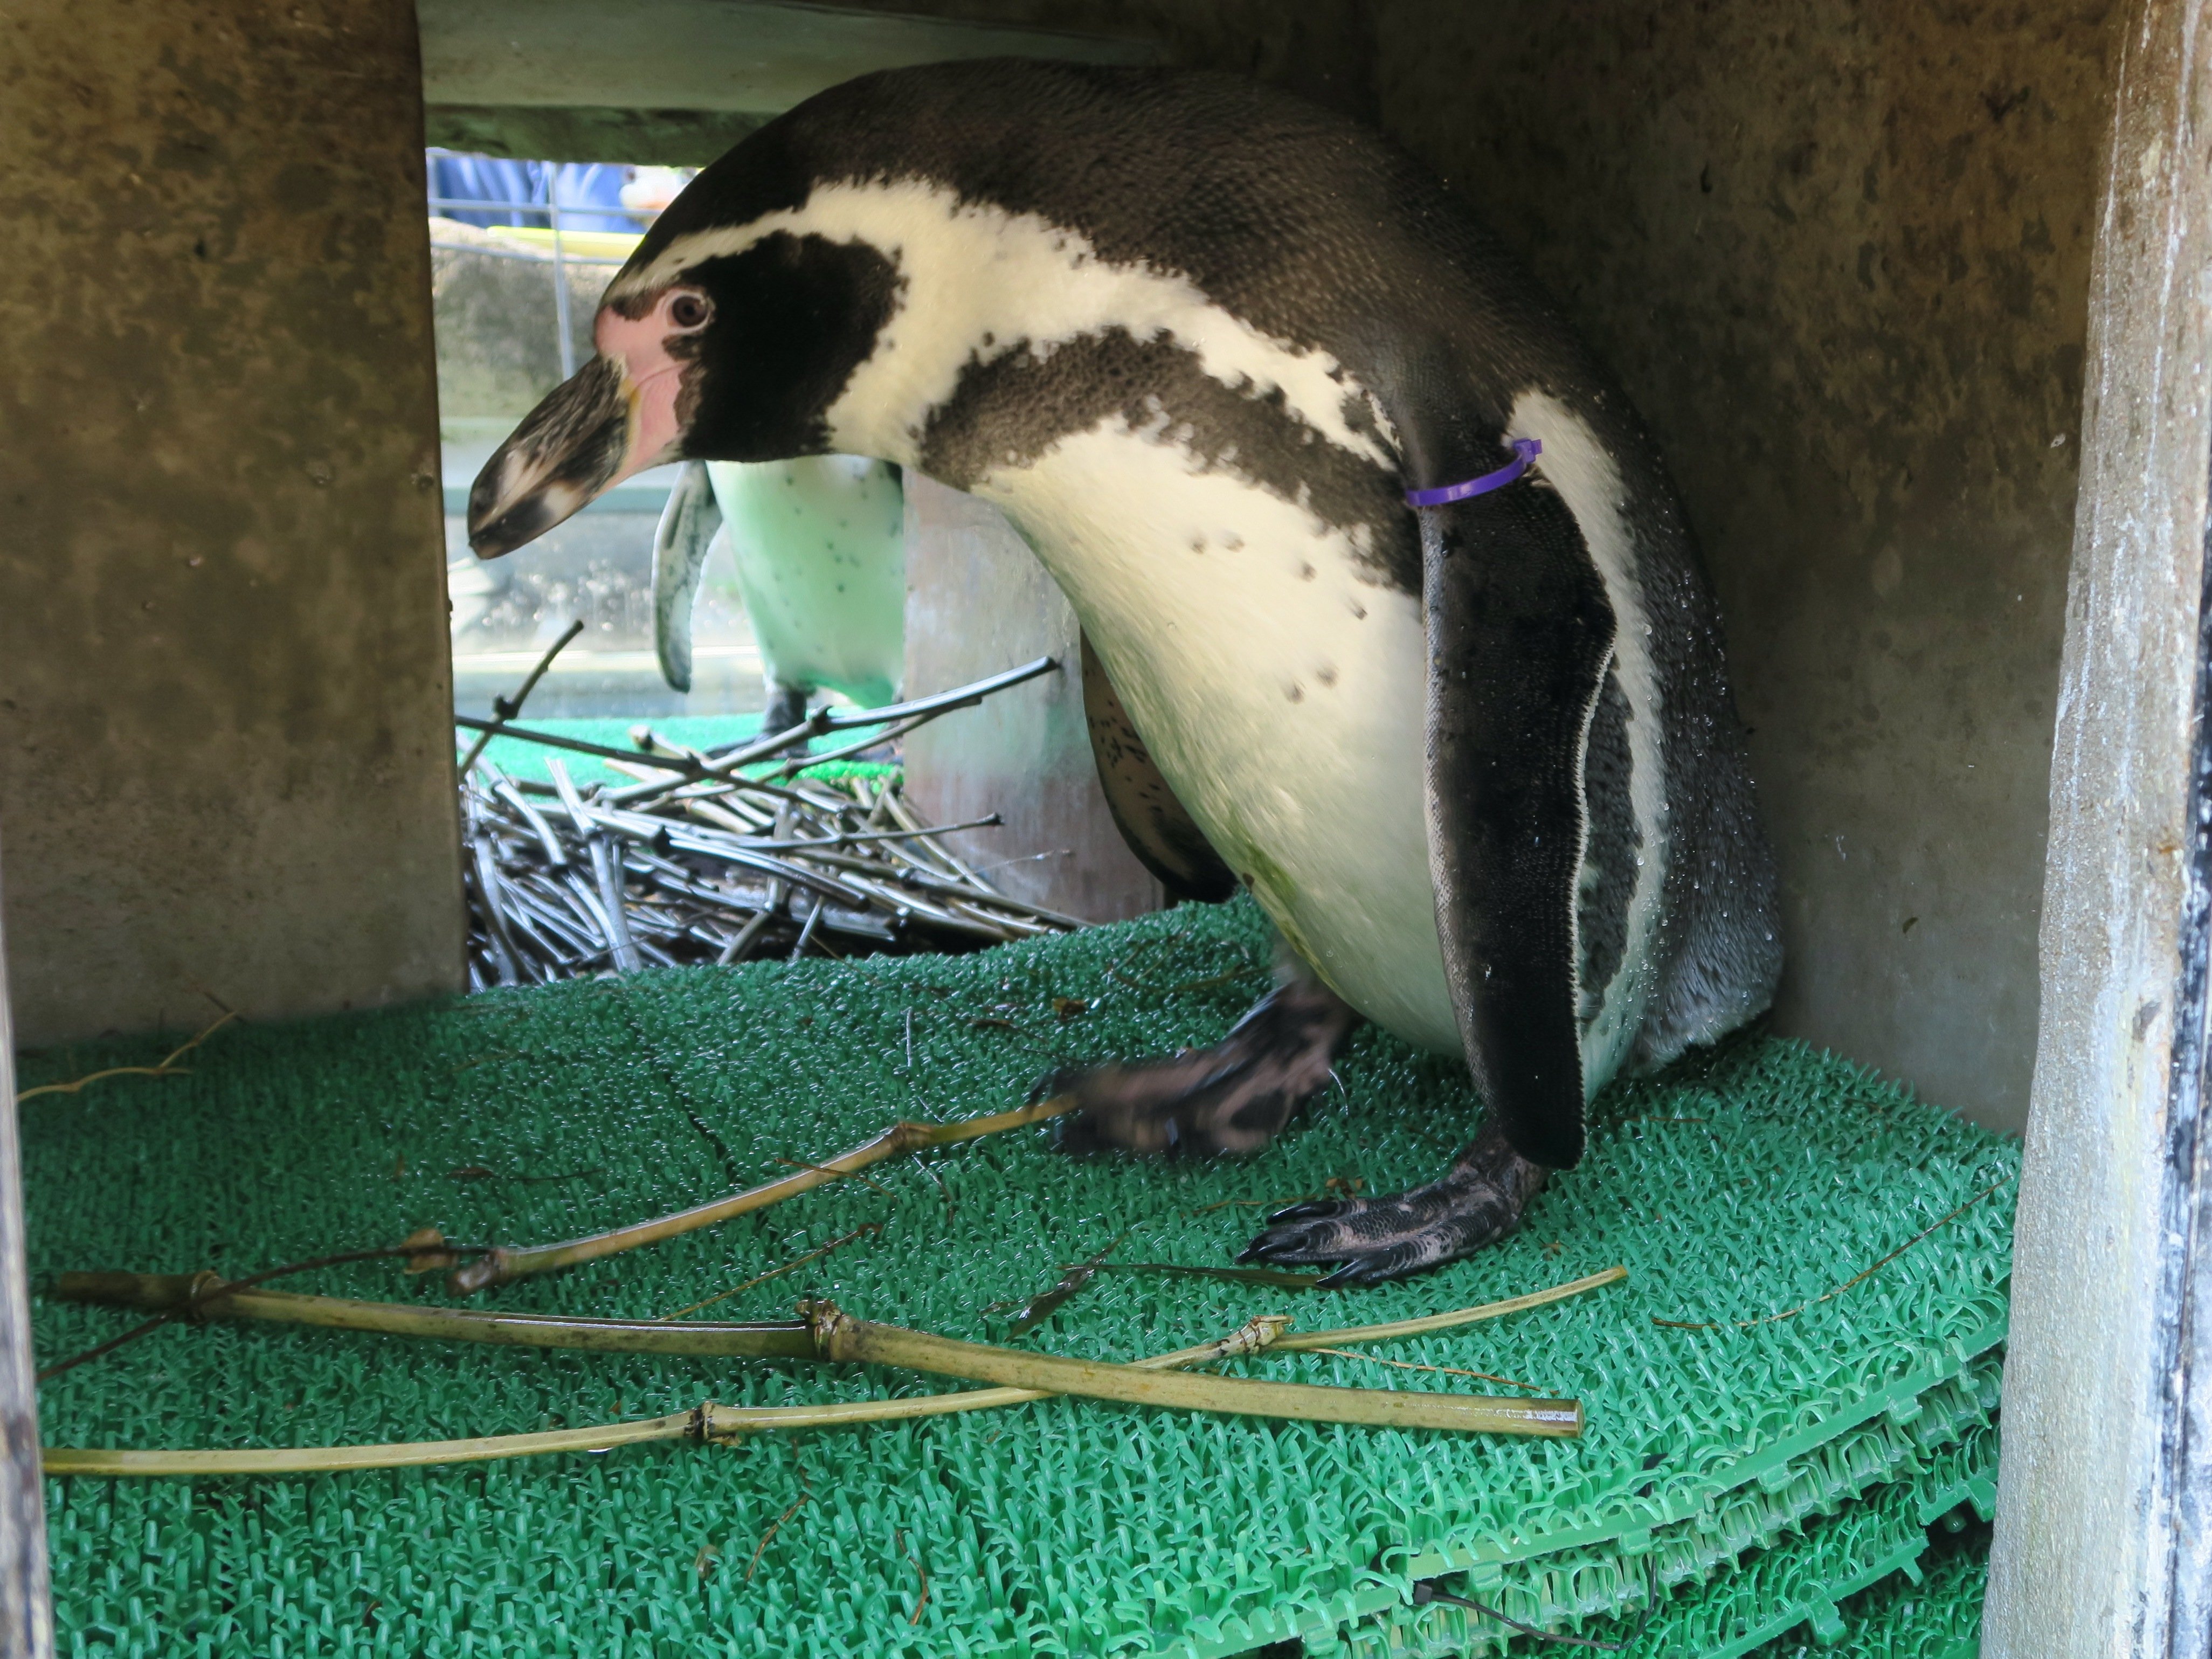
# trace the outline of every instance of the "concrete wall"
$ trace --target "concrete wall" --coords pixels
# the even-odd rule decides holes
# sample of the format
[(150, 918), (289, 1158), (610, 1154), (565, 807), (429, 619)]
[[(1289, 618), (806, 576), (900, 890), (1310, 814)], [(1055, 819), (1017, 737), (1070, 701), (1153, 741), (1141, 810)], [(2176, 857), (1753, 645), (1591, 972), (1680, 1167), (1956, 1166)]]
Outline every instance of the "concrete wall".
[[(1188, 0), (859, 0), (871, 10), (1015, 27), (1032, 27), (1127, 39), (1148, 44), (1163, 64), (1243, 75), (1371, 122), (1376, 112), (1376, 34), (1368, 0), (1207, 0), (1204, 4)], [(1496, 24), (1507, 17), (1504, 9), (1441, 0), (1436, 8), (1455, 34)]]
[(2117, 21), (2103, 0), (2034, 7), (1977, 0), (1937, 8), (1831, 0), (1725, 0), (1694, 8), (1587, 0), (1501, 16), (1448, 0), (1377, 0), (1376, 73), (1382, 123), (1478, 205), (1623, 378), (1672, 460), (1722, 597), (1737, 690), (1784, 874), (1790, 963), (1777, 1024), (1884, 1069), (1982, 1121), (2017, 1131), (2024, 1119), (2037, 1030), (2036, 946), (2051, 734), (2074, 501), (2088, 260)]
[(34, 1045), (117, 1028), (197, 1025), (212, 1012), (204, 991), (253, 1017), (377, 1002), (456, 987), (461, 963), (428, 259), (423, 218), (420, 75), (409, 0), (27, 0), (0, 23), (0, 818), (7, 836), (7, 923), (19, 1040)]

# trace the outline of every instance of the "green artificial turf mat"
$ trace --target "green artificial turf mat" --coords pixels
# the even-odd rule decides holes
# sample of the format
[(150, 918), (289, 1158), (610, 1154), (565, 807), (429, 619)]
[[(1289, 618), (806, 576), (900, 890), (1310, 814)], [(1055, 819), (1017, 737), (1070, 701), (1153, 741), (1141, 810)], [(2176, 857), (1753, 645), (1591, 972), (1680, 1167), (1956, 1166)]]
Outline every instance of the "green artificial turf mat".
[[(1229, 1655), (1291, 1637), (1318, 1644), (1407, 1601), (1414, 1578), (1462, 1571), (1557, 1581), (1545, 1618), (1589, 1621), (1640, 1606), (1650, 1559), (1702, 1577), (1874, 1489), (1907, 1491), (1988, 1420), (1991, 1349), (2002, 1335), (2016, 1148), (1800, 1044), (1749, 1037), (1601, 1097), (1584, 1165), (1553, 1182), (1513, 1239), (1431, 1275), (1369, 1292), (1307, 1297), (1214, 1280), (1106, 1273), (1018, 1346), (1116, 1359), (1182, 1346), (1281, 1310), (1309, 1328), (1404, 1317), (1515, 1295), (1626, 1262), (1629, 1282), (1513, 1318), (1376, 1348), (1389, 1358), (1516, 1376), (1583, 1400), (1589, 1426), (1579, 1442), (1529, 1441), (1176, 1415), (1066, 1399), (893, 1427), (442, 1469), (245, 1480), (49, 1482), (61, 1650), (137, 1654)], [(183, 1078), (120, 1079), (23, 1110), (33, 1268), (250, 1269), (440, 1225), (454, 1239), (536, 1243), (668, 1212), (857, 1145), (900, 1117), (963, 1117), (1012, 1105), (1046, 1068), (1217, 1040), (1267, 982), (1269, 943), (1255, 909), (1199, 907), (979, 954), (656, 972), (213, 1036)], [(1006, 1340), (1003, 1314), (1132, 1228), (1116, 1259), (1223, 1265), (1274, 1203), (1352, 1177), (1381, 1192), (1434, 1176), (1480, 1119), (1463, 1069), (1365, 1029), (1346, 1047), (1335, 1089), (1258, 1159), (1155, 1164), (1062, 1158), (1047, 1126), (884, 1166), (744, 1220), (498, 1292), (508, 1309), (659, 1316), (870, 1224), (882, 1231), (715, 1307), (714, 1318), (787, 1317), (802, 1291), (832, 1295), (852, 1314), (975, 1340)], [(343, 1334), (217, 1324), (166, 1331), (51, 1383), (41, 1400), (48, 1444), (234, 1446), (437, 1438), (537, 1430), (720, 1403), (767, 1406), (930, 1392), (951, 1385), (881, 1370), (445, 1347)], [(1238, 1361), (1244, 1374), (1372, 1388), (1488, 1389), (1469, 1379), (1313, 1354)], [(121, 1329), (129, 1316), (39, 1299), (35, 1334), (47, 1360)], [(30, 1057), (25, 1086), (160, 1054), (149, 1040)], [(312, 1289), (442, 1301), (442, 1288), (374, 1264), (326, 1272)], [(1980, 1194), (1990, 1194), (1849, 1291), (1817, 1299)]]
[[(687, 748), (709, 750), (731, 745), (757, 735), (760, 717), (757, 714), (655, 717), (586, 717), (532, 719), (526, 711), (515, 723), (529, 729), (621, 750), (634, 748), (629, 734), (635, 726), (647, 725), (663, 740)], [(507, 737), (495, 737), (485, 749), (486, 757), (509, 777), (550, 783), (548, 758), (558, 757), (579, 787), (598, 782), (616, 787), (635, 781), (616, 772), (600, 758)], [(865, 761), (840, 761), (806, 769), (803, 775), (830, 779), (863, 775), (872, 778), (896, 774), (896, 767)], [(479, 734), (464, 728), (457, 733), (456, 756), (465, 753)], [(836, 735), (838, 747), (856, 740), (868, 730), (858, 727)], [(817, 740), (816, 749), (829, 747), (830, 739)]]
[[(1993, 1425), (1982, 1420), (1955, 1443), (1913, 1467), (1907, 1479), (1870, 1488), (1832, 1514), (1805, 1515), (1742, 1559), (1710, 1565), (1693, 1580), (1676, 1577), (1668, 1564), (1638, 1553), (1622, 1560), (1631, 1577), (1643, 1576), (1642, 1604), (1628, 1620), (1576, 1625), (1583, 1638), (1615, 1643), (1626, 1659), (1778, 1659), (1812, 1644), (1861, 1654), (1874, 1633), (1901, 1619), (1953, 1632), (1962, 1624), (1978, 1625), (1981, 1579), (1932, 1586), (1911, 1613), (1899, 1612), (1916, 1600), (1899, 1590), (1921, 1584), (1930, 1553), (1944, 1523), (1987, 1520), (1993, 1510), (1997, 1440)], [(1491, 1619), (1454, 1603), (1433, 1602), (1423, 1607), (1395, 1607), (1357, 1624), (1345, 1637), (1345, 1659), (1474, 1659), (1530, 1649), (1533, 1644)], [(1529, 1583), (1475, 1574), (1438, 1580), (1440, 1585), (1528, 1624), (1543, 1616), (1545, 1602), (1567, 1599), (1554, 1584), (1545, 1597)], [(1553, 1577), (1581, 1568), (1582, 1564), (1548, 1565)]]
[(1754, 1659), (1977, 1659), (1988, 1567), (1986, 1534), (1972, 1542), (1941, 1547), (1921, 1559), (1922, 1578), (1895, 1575), (1839, 1605), (1842, 1638), (1826, 1644), (1812, 1641), (1802, 1630), (1755, 1651)]

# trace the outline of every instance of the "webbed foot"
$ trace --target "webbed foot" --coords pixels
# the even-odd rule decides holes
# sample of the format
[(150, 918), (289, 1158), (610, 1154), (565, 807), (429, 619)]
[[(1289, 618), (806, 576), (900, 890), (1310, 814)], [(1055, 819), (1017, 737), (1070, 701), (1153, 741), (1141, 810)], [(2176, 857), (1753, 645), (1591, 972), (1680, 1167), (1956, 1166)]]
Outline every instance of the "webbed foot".
[(809, 688), (771, 681), (769, 684), (769, 699), (762, 717), (760, 731), (763, 736), (781, 732), (805, 721), (808, 715)]
[(1545, 1182), (1548, 1170), (1515, 1152), (1497, 1130), (1486, 1127), (1441, 1179), (1397, 1194), (1295, 1205), (1269, 1217), (1270, 1224), (1237, 1258), (1239, 1261), (1289, 1265), (1343, 1264), (1319, 1282), (1324, 1289), (1366, 1285), (1407, 1275), (1462, 1257), (1517, 1229), (1527, 1205)]
[(1207, 1049), (1190, 1050), (1166, 1060), (1113, 1065), (1054, 1076), (1042, 1088), (1078, 1097), (1079, 1110), (1061, 1121), (1061, 1149), (1081, 1153), (1114, 1147), (1149, 1153), (1249, 1153), (1260, 1150), (1280, 1130), (1296, 1108), (1328, 1085), (1334, 1051), (1359, 1018), (1347, 1005), (1316, 981), (1303, 979), (1281, 986), (1250, 1010), (1222, 1042)]

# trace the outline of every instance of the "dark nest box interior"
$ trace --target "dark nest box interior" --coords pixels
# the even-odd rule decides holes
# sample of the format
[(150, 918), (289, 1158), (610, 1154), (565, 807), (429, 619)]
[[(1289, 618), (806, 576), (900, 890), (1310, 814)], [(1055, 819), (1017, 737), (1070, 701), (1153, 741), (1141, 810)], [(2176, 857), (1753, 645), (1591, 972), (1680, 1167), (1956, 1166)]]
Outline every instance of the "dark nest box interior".
[[(2201, 0), (1908, 7), (1720, 0), (1695, 8), (1576, 0), (1534, 11), (1441, 0), (891, 0), (816, 9), (766, 0), (54, 0), (15, 8), (0, 28), (0, 888), (10, 1042), (21, 1086), (148, 1065), (234, 1012), (175, 1078), (128, 1075), (24, 1100), (1, 1147), (0, 1646), (9, 1652), (1537, 1651), (1509, 1618), (1634, 1651), (1789, 1653), (1853, 1623), (1861, 1651), (2203, 1653), (2211, 1586), (2197, 1136), (2211, 914), (2212, 749), (2204, 734), (2208, 69)], [(469, 998), (453, 714), (483, 715), (489, 684), (456, 674), (447, 551), (465, 477), (443, 441), (424, 152), (698, 168), (812, 94), (871, 70), (1011, 54), (1249, 77), (1380, 130), (1476, 211), (1617, 376), (1672, 469), (1724, 617), (1735, 700), (1778, 866), (1786, 969), (1740, 1072), (1637, 1086), (1656, 1116), (1751, 1114), (1708, 1137), (1716, 1162), (1635, 1165), (1617, 1208), (1708, 1206), (1709, 1230), (1664, 1247), (1573, 1230), (1607, 1225), (1589, 1198), (1558, 1199), (1510, 1271), (1298, 1319), (1346, 1326), (1505, 1297), (1624, 1261), (1705, 1252), (1703, 1282), (1740, 1311), (1815, 1297), (1935, 1223), (1912, 1261), (1975, 1277), (1918, 1370), (1838, 1371), (1823, 1409), (1833, 1433), (1919, 1422), (1908, 1534), (1850, 1554), (1891, 1490), (1871, 1477), (1774, 1510), (1731, 1553), (1680, 1540), (1705, 1535), (1651, 1492), (1589, 1469), (1516, 1501), (1589, 1504), (1589, 1581), (1630, 1588), (1540, 1588), (1539, 1553), (1461, 1517), (1341, 1517), (1370, 1559), (1309, 1594), (1285, 1570), (1174, 1586), (1172, 1528), (1141, 1583), (1099, 1583), (1095, 1605), (996, 1577), (886, 1500), (808, 1487), (795, 1460), (758, 1491), (655, 1485), (611, 1453), (606, 1480), (633, 1481), (642, 1518), (623, 1547), (678, 1564), (588, 1597), (635, 1601), (632, 1623), (588, 1634), (559, 1571), (488, 1589), (432, 1561), (349, 1601), (299, 1544), (300, 1584), (281, 1562), (209, 1576), (249, 1511), (368, 1513), (367, 1476), (168, 1476), (164, 1482), (39, 1471), (39, 1444), (280, 1446), (550, 1431), (732, 1383), (575, 1378), (574, 1398), (524, 1419), (313, 1415), (335, 1372), (185, 1363), (190, 1389), (239, 1396), (164, 1437), (153, 1399), (143, 1419), (32, 1384), (50, 1344), (123, 1328), (52, 1310), (70, 1267), (233, 1275), (283, 1256), (251, 1241), (390, 1243), (407, 1224), (452, 1229), (509, 1173), (562, 1175), (493, 1138), (390, 1123), (498, 1114), (587, 1065), (625, 1055), (598, 1096), (604, 1156), (544, 1127), (544, 1158), (577, 1171), (638, 1162), (550, 1207), (501, 1186), (546, 1238), (665, 1212), (791, 1171), (896, 1121), (1019, 1104), (1018, 1080), (1071, 1056), (1210, 1040), (1264, 984), (1268, 950), (1249, 911), (1155, 914), (1166, 896), (1120, 845), (1094, 779), (1066, 605), (995, 512), (915, 474), (906, 482), (906, 696), (915, 696), (1052, 653), (1058, 674), (916, 733), (900, 811), (1005, 825), (953, 842), (1024, 914), (1064, 911), (1134, 930), (910, 960), (853, 1003), (825, 977), (753, 975), (606, 1018), (553, 988), (573, 1049), (477, 1038), (474, 1060), (451, 1045)], [(426, 1019), (388, 1108), (356, 1147), (376, 1203), (330, 1200), (351, 1231), (241, 1231), (211, 1260), (204, 1218), (149, 1194), (256, 1158), (224, 1127), (331, 1138), (383, 1111), (315, 1069)], [(950, 1186), (938, 1249), (909, 1261), (946, 1284), (1041, 1291), (1114, 1237), (1112, 1176), (975, 1186), (1048, 1242), (995, 1257)], [(836, 1639), (769, 1593), (815, 1511), (896, 1534), (915, 1583)], [(1318, 1125), (1281, 1173), (1160, 1176), (1146, 1203), (1176, 1214), (1318, 1192), (1360, 1156), (1359, 1130)], [(1100, 1490), (1168, 1478), (1178, 1454), (1111, 1425), (1193, 1420), (1140, 1407), (1053, 1404), (1085, 1416)], [(931, 1027), (915, 1011), (963, 1000), (959, 1043), (1042, 1032), (1035, 1050), (974, 1060), (1009, 1092), (932, 1098)], [(1103, 1304), (1016, 1346), (1127, 1361), (1180, 1341), (1152, 1340), (1152, 1304)], [(685, 1105), (657, 1174), (618, 1140), (635, 1091), (754, 1087), (749, 1116)], [(785, 1242), (699, 1257), (697, 1296), (879, 1224), (842, 1198)], [(1182, 989), (1227, 977), (1200, 1018), (1113, 1024), (1127, 939)], [(696, 1297), (580, 1276), (541, 1304), (648, 1319)], [(1346, 1112), (1465, 1080), (1358, 1051)], [(1785, 1185), (1799, 1134), (1830, 1199), (1723, 1206), (1714, 1193)], [(385, 1265), (301, 1290), (445, 1304)], [(1484, 1391), (1494, 1383), (1384, 1370), (1297, 1371), (1295, 1381)], [(1165, 1233), (1122, 1259), (1226, 1264), (1236, 1241)], [(1802, 1271), (1771, 1288), (1726, 1239), (1771, 1229)], [(1794, 1601), (1755, 1577), (1828, 1549), (1826, 1590)], [(844, 1281), (825, 1265), (766, 1287), (732, 1319)], [(1620, 1352), (1561, 1339), (1503, 1350), (1601, 1370)], [(1516, 1373), (1471, 1347), (1376, 1351), (1481, 1373)], [(1823, 1299), (1808, 1321), (1838, 1353), (1875, 1340)], [(378, 1490), (443, 1516), (438, 1468)], [(1727, 1489), (1782, 1497), (1787, 1449)], [(1602, 1376), (1533, 1379), (1591, 1413)], [(1097, 1543), (1007, 1523), (1040, 1559)], [(89, 1560), (111, 1560), (149, 1607), (126, 1615)], [(1376, 1477), (1411, 1516), (1418, 1458)], [(579, 1507), (560, 1522), (599, 1548), (609, 1512)], [(571, 1501), (483, 1488), (488, 1514)], [(957, 1322), (952, 1303), (902, 1303), (903, 1323)], [(791, 1036), (772, 1063), (723, 1020)], [(951, 1334), (1013, 1342), (1000, 1316)], [(285, 1595), (335, 1610), (286, 1625)]]

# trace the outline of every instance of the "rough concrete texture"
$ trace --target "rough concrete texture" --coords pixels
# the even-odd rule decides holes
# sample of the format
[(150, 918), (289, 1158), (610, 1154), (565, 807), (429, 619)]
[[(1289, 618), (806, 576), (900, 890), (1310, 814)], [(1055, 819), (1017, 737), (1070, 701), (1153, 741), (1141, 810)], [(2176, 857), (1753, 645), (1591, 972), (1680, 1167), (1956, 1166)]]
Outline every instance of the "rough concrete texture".
[(380, 1002), (456, 987), (462, 950), (421, 133), (420, 73), (408, 0), (26, 0), (0, 13), (0, 222), (12, 256), (0, 266), (0, 819), (7, 831), (7, 915), (18, 1038), (33, 1045), (116, 1028), (198, 1025), (217, 998), (252, 1017)]
[(1498, 21), (1445, 0), (1377, 0), (1376, 77), (1382, 123), (1479, 207), (1627, 385), (1675, 469), (1723, 602), (1736, 690), (1784, 874), (1789, 962), (1778, 1024), (1876, 1066), (1990, 1126), (2019, 1131), (2026, 1112), (2037, 1021), (2036, 939), (2051, 731), (2074, 500), (2088, 258), (2115, 26), (2106, 0), (2045, 5), (1972, 0), (1937, 6), (1730, 0), (1686, 9), (1632, 0), (1578, 0)]
[[(1279, 0), (1215, 0), (1199, 5), (1186, 0), (860, 0), (868, 9), (907, 15), (924, 15), (1012, 27), (1031, 27), (1130, 40), (1150, 45), (1162, 64), (1241, 74), (1371, 122), (1376, 116), (1375, 33), (1365, 0), (1301, 0), (1287, 6)], [(1468, 33), (1497, 25), (1499, 14), (1443, 1), (1438, 6), (1454, 33)]]
[(2203, 1133), (2207, 876), (2212, 876), (2212, 774), (2206, 745), (2207, 453), (2212, 453), (2212, 299), (2203, 277), (2212, 254), (2212, 184), (2203, 163), (2212, 119), (2212, 40), (2205, 0), (2137, 0), (2129, 21), (2091, 302), (2082, 481), (2052, 772), (2050, 864), (2042, 928), (2045, 1005), (2020, 1199), (1997, 1523), (1982, 1650), (1990, 1659), (2077, 1656), (2204, 1656), (2212, 1639), (2212, 1330), (2202, 1311), (2212, 1288), (2212, 1143)]
[(927, 823), (967, 822), (998, 811), (1003, 826), (955, 834), (946, 839), (1007, 895), (1094, 921), (1118, 921), (1159, 908), (1162, 890), (1121, 840), (1098, 781), (1083, 706), (1079, 628), (1065, 598), (1023, 539), (994, 507), (909, 471), (906, 474), (907, 697), (930, 696), (1050, 654), (1063, 668), (922, 727), (905, 740), (906, 795)]
[[(1154, 61), (1247, 75), (1367, 119), (1374, 117), (1373, 35), (1358, 0), (1304, 0), (1292, 7), (1263, 0), (852, 0), (836, 9), (953, 24), (948, 33), (876, 36), (842, 18), (744, 1), (659, 0), (652, 6), (588, 7), (601, 33), (582, 54), (558, 21), (550, 26), (539, 0), (422, 0), (422, 19), (430, 70), (429, 142), (502, 155), (700, 166), (736, 143), (757, 118), (811, 88), (916, 55), (969, 57), (980, 50), (1051, 50), (1050, 40), (971, 35), (977, 26), (1065, 37), (1069, 57)], [(558, 52), (501, 49), (519, 28), (568, 43)], [(745, 41), (744, 54), (702, 52), (702, 40)], [(607, 107), (619, 95), (632, 104)]]
[[(617, 108), (641, 112), (640, 136), (679, 137), (676, 112), (773, 115), (830, 86), (871, 70), (957, 58), (1039, 56), (1091, 62), (1140, 62), (1153, 55), (1146, 46), (1046, 22), (1043, 27), (999, 27), (960, 17), (868, 15), (865, 9), (783, 3), (778, 0), (418, 0), (426, 97), (438, 111), (507, 109), (543, 110), (582, 137)], [(497, 124), (508, 144), (530, 129), (530, 123)], [(612, 153), (606, 159), (653, 159)]]

